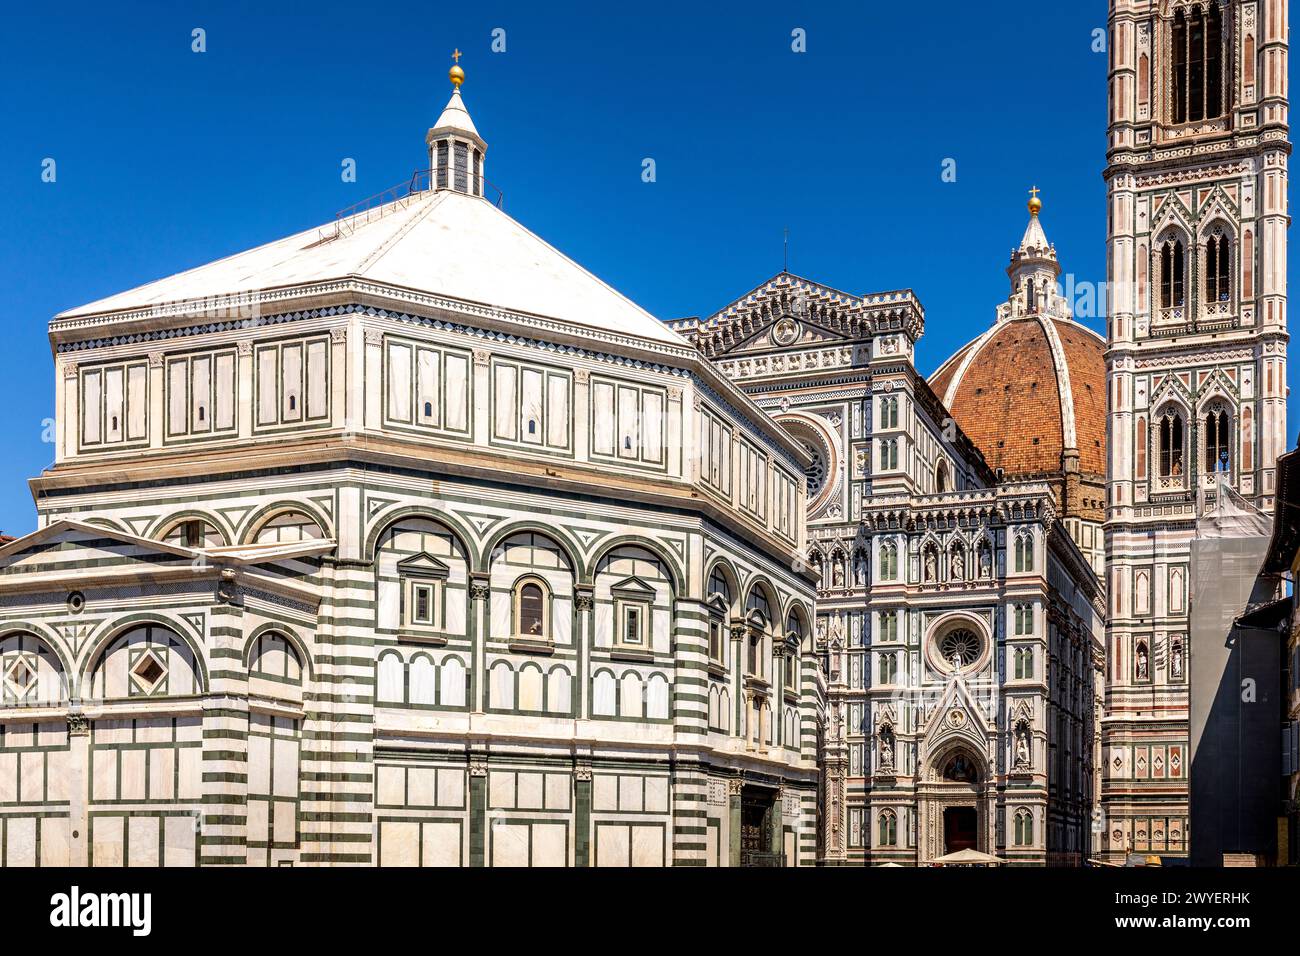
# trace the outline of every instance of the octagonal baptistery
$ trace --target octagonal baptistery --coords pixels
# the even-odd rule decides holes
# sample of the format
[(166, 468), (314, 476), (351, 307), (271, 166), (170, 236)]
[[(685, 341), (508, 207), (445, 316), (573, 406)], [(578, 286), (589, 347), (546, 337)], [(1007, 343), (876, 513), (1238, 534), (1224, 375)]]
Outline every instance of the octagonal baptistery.
[(464, 108), (457, 69), (450, 104), (426, 137), (430, 167), (403, 189), (331, 223), (56, 316), (49, 328), (57, 365), (57, 462), (32, 482), (40, 529), (0, 547), (0, 746), (8, 753), (5, 864), (801, 865), (814, 862), (818, 738), (824, 687), (810, 644), (814, 579), (800, 562), (808, 453), (678, 335), (501, 212), (482, 173), (486, 146)]
[(988, 463), (1007, 480), (1047, 480), (1053, 489), (1063, 522), (1100, 575), (1105, 552), (1101, 528), (1105, 515), (1106, 430), (1105, 341), (1100, 335), (1073, 319), (1070, 308), (1057, 285), (1060, 269), (1055, 250), (1047, 241), (1037, 213), (1042, 205), (1036, 200), (1031, 205), (1031, 219), (1020, 247), (1013, 252), (1008, 274), (1011, 280), (1011, 296), (998, 306), (995, 324), (940, 365), (928, 382), (963, 430), (983, 452)]

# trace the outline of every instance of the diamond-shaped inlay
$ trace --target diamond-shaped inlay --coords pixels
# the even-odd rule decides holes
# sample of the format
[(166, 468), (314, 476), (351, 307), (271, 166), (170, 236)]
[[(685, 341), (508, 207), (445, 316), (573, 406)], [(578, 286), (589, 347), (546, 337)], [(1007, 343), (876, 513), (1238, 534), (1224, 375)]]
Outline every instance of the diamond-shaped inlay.
[(35, 686), (37, 675), (35, 670), (24, 658), (20, 657), (14, 660), (5, 671), (5, 681), (12, 693), (20, 699), (27, 696)]
[(152, 693), (166, 676), (166, 665), (152, 649), (147, 649), (138, 659), (132, 669), (132, 674), (142, 689), (148, 693)]

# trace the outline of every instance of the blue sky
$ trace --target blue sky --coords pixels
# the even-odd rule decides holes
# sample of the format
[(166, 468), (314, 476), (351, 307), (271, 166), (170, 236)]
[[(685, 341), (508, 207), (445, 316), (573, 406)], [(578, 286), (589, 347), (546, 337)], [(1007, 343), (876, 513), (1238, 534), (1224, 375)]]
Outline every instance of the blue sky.
[[(45, 325), (56, 312), (332, 219), (336, 211), (401, 181), (425, 164), (423, 135), (448, 98), (449, 52), (463, 50), (464, 98), (489, 147), (486, 169), (512, 215), (660, 318), (711, 313), (781, 269), (783, 229), (790, 229), (790, 270), (852, 293), (912, 287), (928, 311), (917, 363), (925, 374), (986, 326), (1007, 290), (1004, 268), (1026, 225), (1026, 189), (1043, 189), (1043, 222), (1067, 271), (1082, 283), (1104, 281), (1106, 56), (1093, 50), (1093, 30), (1105, 27), (1106, 2), (984, 4), (939, 0), (900, 6), (870, 3), (597, 4), (174, 3), (22, 5), (9, 9), (0, 43), (0, 111), (6, 118), (0, 172), (5, 194), (0, 259), (7, 383), (6, 454), (0, 456), (0, 529), (19, 534), (35, 526), (27, 480), (53, 460), (41, 423), (53, 413), (53, 370)], [(342, 182), (341, 163), (356, 160), (357, 182)], [(41, 182), (44, 159), (56, 161), (57, 181)], [(806, 31), (806, 53), (791, 51), (794, 29)], [(195, 28), (206, 31), (206, 53), (191, 51)], [(656, 182), (641, 181), (645, 158), (656, 160)], [(492, 53), (492, 32), (505, 30), (506, 52)], [(956, 161), (956, 182), (940, 177), (948, 159)]]

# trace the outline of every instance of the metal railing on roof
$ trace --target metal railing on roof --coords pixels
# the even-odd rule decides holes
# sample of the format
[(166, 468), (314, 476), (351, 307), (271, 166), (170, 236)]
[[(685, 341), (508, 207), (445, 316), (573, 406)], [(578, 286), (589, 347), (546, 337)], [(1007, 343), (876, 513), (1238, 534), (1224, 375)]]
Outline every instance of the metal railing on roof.
[(431, 168), (414, 171), (410, 179), (357, 202), (337, 212), (332, 227), (322, 227), (318, 232), (318, 242), (328, 241), (352, 234), (359, 227), (406, 208), (428, 191), (452, 190), (483, 198), (498, 208), (503, 208), (503, 192), (480, 174), (476, 176), (465, 171), (452, 169), (437, 170)]

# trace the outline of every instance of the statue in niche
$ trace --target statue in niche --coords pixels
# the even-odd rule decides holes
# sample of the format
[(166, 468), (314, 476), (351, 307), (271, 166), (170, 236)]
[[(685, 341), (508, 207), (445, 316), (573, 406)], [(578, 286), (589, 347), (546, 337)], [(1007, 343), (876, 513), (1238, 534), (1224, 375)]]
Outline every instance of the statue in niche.
[(842, 615), (838, 613), (831, 619), (830, 630), (830, 638), (833, 644), (842, 647), (844, 635), (844, 628)]
[(892, 770), (894, 765), (894, 755), (893, 736), (892, 729), (886, 724), (880, 731), (880, 761), (882, 770)]
[(951, 554), (950, 567), (950, 575), (952, 580), (960, 581), (965, 579), (965, 566), (963, 553), (958, 549), (954, 549)]
[(842, 589), (844, 586), (844, 562), (842, 557), (836, 557), (832, 563), (832, 586), (836, 589)]
[(1136, 668), (1136, 676), (1139, 681), (1144, 681), (1148, 679), (1149, 669), (1149, 665), (1147, 649), (1145, 644), (1140, 644), (1137, 651)]
[(1029, 731), (1028, 727), (1022, 724), (1017, 732), (1015, 751), (1015, 769), (1028, 769), (1030, 765), (1030, 752)]
[(925, 554), (924, 561), (924, 581), (931, 582), (935, 580), (937, 575), (937, 560), (936, 555), (933, 549), (928, 549)]
[(980, 578), (985, 579), (990, 578), (992, 573), (991, 564), (991, 550), (987, 542), (980, 545), (978, 558), (979, 564), (979, 574)]
[(855, 556), (854, 563), (854, 578), (855, 586), (860, 588), (866, 586), (867, 580), (867, 559), (864, 552), (858, 551)]
[(1183, 647), (1181, 641), (1174, 641), (1171, 654), (1171, 673), (1173, 678), (1177, 679), (1181, 679), (1183, 675)]

